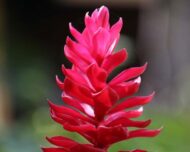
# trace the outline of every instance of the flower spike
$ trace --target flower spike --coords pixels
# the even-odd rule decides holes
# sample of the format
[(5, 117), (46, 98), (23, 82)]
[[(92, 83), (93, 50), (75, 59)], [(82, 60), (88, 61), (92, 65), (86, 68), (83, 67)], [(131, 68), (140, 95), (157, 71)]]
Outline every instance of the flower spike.
[[(135, 67), (124, 70), (108, 82), (107, 78), (111, 72), (121, 64), (127, 60), (128, 55), (126, 49), (124, 48), (114, 53), (115, 46), (116, 46), (120, 36), (120, 32), (123, 24), (122, 17), (115, 24), (111, 26), (109, 22), (109, 11), (107, 7), (103, 6), (98, 9), (95, 9), (92, 14), (86, 13), (84, 20), (85, 24), (84, 31), (80, 32), (69, 23), (69, 28), (72, 36), (75, 40), (67, 37), (64, 49), (65, 55), (72, 64), (72, 68), (69, 69), (62, 66), (62, 71), (65, 78), (63, 82), (56, 75), (56, 83), (62, 92), (61, 97), (64, 103), (62, 106), (53, 104), (49, 99), (50, 113), (53, 120), (63, 126), (64, 129), (71, 132), (75, 132), (87, 139), (89, 143), (84, 144), (62, 136), (48, 137), (46, 139), (55, 146), (51, 148), (42, 148), (42, 152), (108, 152), (109, 147), (113, 144), (121, 141), (139, 137), (153, 137), (159, 134), (162, 128), (153, 130), (146, 129), (146, 127), (150, 125), (151, 120), (135, 120), (135, 118), (140, 117), (143, 113), (143, 106), (151, 101), (154, 96), (154, 92), (147, 96), (132, 96), (138, 91), (141, 81), (141, 76), (146, 69), (147, 63), (140, 67)], [(137, 149), (135, 150), (118, 151), (121, 152), (147, 152), (144, 150)]]

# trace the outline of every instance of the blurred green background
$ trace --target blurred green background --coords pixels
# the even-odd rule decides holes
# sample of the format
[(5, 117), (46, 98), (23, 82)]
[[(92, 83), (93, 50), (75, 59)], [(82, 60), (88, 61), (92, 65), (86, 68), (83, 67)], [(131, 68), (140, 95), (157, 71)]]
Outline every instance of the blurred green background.
[(115, 152), (122, 149), (126, 150), (137, 148), (146, 149), (151, 152), (190, 152), (190, 136), (189, 132), (190, 128), (189, 114), (190, 86), (190, 25), (190, 12), (188, 0), (147, 0), (143, 1), (137, 0), (106, 0), (101, 2), (94, 0), (37, 0), (0, 0), (0, 152), (36, 152), (40, 151), (40, 147), (49, 145), (45, 140), (45, 136), (63, 135), (71, 137), (78, 141), (85, 142), (83, 138), (76, 134), (67, 132), (62, 129), (60, 125), (52, 121), (49, 115), (49, 110), (46, 98), (52, 99), (55, 103), (62, 104), (60, 96), (61, 92), (57, 87), (54, 80), (56, 74), (63, 78), (60, 68), (62, 64), (70, 66), (63, 53), (63, 48), (66, 36), (69, 35), (68, 24), (70, 22), (81, 31), (84, 27), (83, 20), (85, 13), (103, 5), (109, 6), (112, 24), (121, 16), (124, 21), (121, 38), (117, 48), (127, 47), (129, 58), (113, 75), (125, 68), (131, 66), (138, 66), (144, 64), (147, 60), (149, 64), (147, 71), (142, 77), (143, 81), (139, 94), (146, 95), (155, 89), (157, 94), (153, 102), (145, 107), (144, 116), (141, 118), (152, 118), (153, 122), (150, 128), (157, 128), (164, 126), (162, 133), (158, 136), (154, 138), (144, 139), (133, 139), (115, 144), (111, 147), (110, 152)]

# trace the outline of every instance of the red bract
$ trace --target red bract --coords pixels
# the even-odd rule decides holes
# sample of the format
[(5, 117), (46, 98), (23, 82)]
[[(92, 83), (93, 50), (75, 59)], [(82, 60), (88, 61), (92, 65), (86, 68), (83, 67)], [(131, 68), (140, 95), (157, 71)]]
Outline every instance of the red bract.
[[(62, 136), (58, 136), (46, 139), (57, 147), (51, 148), (41, 148), (45, 152), (107, 152), (108, 148), (113, 144), (120, 141), (138, 137), (153, 137), (159, 134), (160, 129), (154, 130), (143, 129), (151, 123), (151, 120), (139, 121), (133, 119), (142, 115), (143, 111), (143, 106), (151, 101), (154, 95), (154, 92), (147, 96), (131, 96), (138, 91), (141, 81), (140, 75), (145, 71), (147, 64), (140, 67), (135, 67), (124, 70), (108, 82), (107, 78), (113, 70), (127, 59), (127, 53), (125, 49), (122, 49), (115, 53), (113, 52), (120, 36), (120, 32), (122, 27), (122, 19), (120, 18), (114, 25), (110, 26), (109, 21), (109, 10), (104, 6), (93, 12), (91, 16), (87, 13), (85, 17), (85, 28), (82, 33), (79, 32), (69, 23), (70, 32), (75, 39), (75, 41), (68, 37), (64, 49), (66, 57), (73, 63), (72, 68), (68, 69), (62, 66), (62, 71), (65, 76), (63, 83), (57, 76), (56, 81), (61, 90), (63, 91), (61, 96), (65, 104), (61, 106), (56, 105), (49, 101), (51, 115), (52, 119), (61, 124), (66, 131), (76, 132), (88, 140), (89, 144), (82, 144)], [(143, 150), (133, 150), (129, 152), (146, 152)], [(121, 98), (123, 102), (118, 102)]]

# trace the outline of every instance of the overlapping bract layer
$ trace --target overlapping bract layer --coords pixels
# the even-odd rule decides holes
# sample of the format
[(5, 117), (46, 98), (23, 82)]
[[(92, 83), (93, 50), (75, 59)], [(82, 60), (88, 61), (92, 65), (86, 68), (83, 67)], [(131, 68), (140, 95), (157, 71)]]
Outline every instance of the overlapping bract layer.
[[(82, 144), (67, 138), (59, 136), (46, 139), (50, 142), (58, 147), (52, 148), (43, 148), (43, 152), (106, 152), (111, 144), (124, 140), (137, 137), (155, 137), (160, 131), (160, 129), (156, 130), (143, 129), (151, 123), (151, 120), (139, 121), (131, 119), (141, 116), (144, 108), (142, 106), (150, 102), (154, 95), (154, 93), (148, 96), (131, 96), (138, 91), (141, 80), (140, 75), (146, 70), (146, 64), (141, 67), (135, 67), (124, 70), (111, 80), (108, 83), (107, 79), (109, 75), (113, 70), (127, 59), (127, 53), (125, 49), (123, 49), (115, 53), (113, 51), (119, 39), (122, 26), (122, 19), (120, 18), (114, 25), (110, 27), (109, 20), (109, 10), (104, 6), (93, 12), (91, 16), (87, 13), (85, 17), (85, 28), (82, 33), (78, 32), (70, 23), (69, 25), (71, 34), (75, 39), (75, 41), (68, 37), (64, 48), (66, 57), (68, 58), (73, 65), (71, 69), (68, 69), (62, 66), (62, 70), (65, 77), (64, 82), (60, 81), (58, 77), (56, 77), (57, 84), (63, 92), (62, 95), (62, 99), (67, 106), (58, 106), (49, 101), (51, 116), (55, 121), (59, 123), (67, 130), (73, 132), (77, 132), (88, 140), (90, 144)], [(145, 152), (142, 150), (133, 150), (129, 152)], [(128, 129), (129, 127), (135, 128), (137, 129)], [(117, 102), (121, 100), (123, 102)]]

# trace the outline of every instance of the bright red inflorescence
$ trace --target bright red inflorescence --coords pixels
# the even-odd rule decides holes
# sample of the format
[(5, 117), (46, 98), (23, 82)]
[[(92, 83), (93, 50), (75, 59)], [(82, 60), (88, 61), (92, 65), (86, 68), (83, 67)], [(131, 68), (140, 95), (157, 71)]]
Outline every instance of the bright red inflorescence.
[[(110, 73), (118, 66), (125, 61), (127, 57), (127, 53), (125, 49), (122, 49), (114, 54), (114, 49), (119, 39), (122, 26), (122, 19), (120, 18), (114, 25), (110, 26), (109, 21), (109, 11), (104, 5), (100, 8), (95, 10), (90, 17), (88, 12), (85, 17), (85, 28), (82, 33), (79, 32), (69, 23), (70, 32), (75, 39), (75, 41), (68, 37), (64, 49), (66, 56), (73, 65), (71, 69), (68, 69), (62, 66), (62, 71), (65, 76), (64, 82), (60, 81), (58, 77), (56, 77), (57, 84), (63, 92), (61, 97), (67, 106), (58, 106), (49, 101), (51, 115), (52, 119), (61, 124), (66, 131), (76, 132), (88, 140), (89, 144), (83, 144), (62, 136), (57, 136), (46, 139), (56, 147), (51, 148), (41, 148), (45, 152), (107, 152), (111, 144), (125, 140), (138, 137), (153, 137), (159, 134), (160, 129), (154, 130), (143, 129), (151, 123), (151, 120), (140, 121), (132, 119), (142, 115), (143, 110), (142, 106), (150, 102), (154, 95), (154, 93), (147, 96), (131, 96), (138, 91), (141, 80), (140, 75), (146, 70), (146, 65), (139, 67), (135, 67), (124, 70), (108, 82), (107, 79)], [(144, 150), (140, 150), (127, 151), (119, 151), (122, 152), (145, 152)]]

